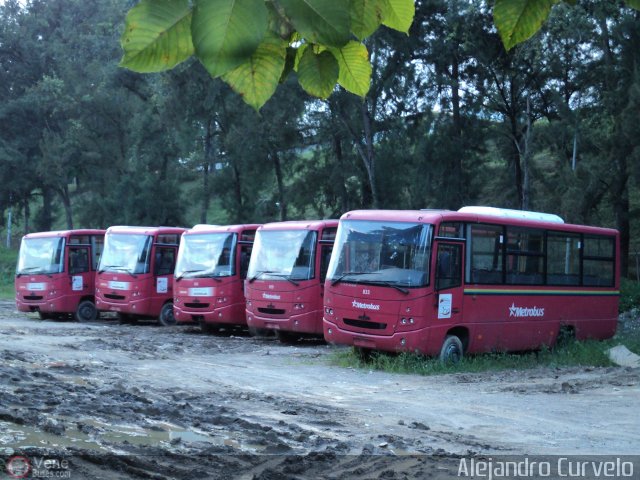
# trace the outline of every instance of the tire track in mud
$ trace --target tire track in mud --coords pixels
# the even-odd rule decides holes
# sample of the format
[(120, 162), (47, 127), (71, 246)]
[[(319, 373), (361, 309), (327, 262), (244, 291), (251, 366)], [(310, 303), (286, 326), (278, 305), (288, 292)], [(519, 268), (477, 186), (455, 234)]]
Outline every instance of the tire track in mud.
[[(29, 456), (67, 456), (80, 477), (100, 478), (346, 478), (448, 478), (458, 454), (511, 453), (535, 446), (540, 432), (533, 430), (525, 438), (513, 439), (496, 435), (496, 424), (507, 431), (521, 421), (514, 406), (536, 397), (544, 404), (551, 396), (580, 397), (594, 392), (602, 395), (603, 387), (638, 390), (638, 372), (621, 369), (540, 369), (531, 371), (449, 375), (427, 379), (352, 371), (324, 366), (323, 359), (332, 349), (317, 343), (294, 347), (281, 345), (272, 340), (256, 339), (234, 333), (227, 336), (202, 335), (196, 327), (159, 328), (152, 324), (120, 325), (108, 318), (88, 324), (46, 321), (15, 313), (12, 304), (0, 302), (0, 447), (5, 455), (19, 452)], [(427, 399), (423, 408), (420, 397), (441, 390), (444, 399), (469, 404), (462, 418), (475, 421), (471, 426), (462, 419), (434, 417)], [(478, 404), (478, 394), (498, 402), (496, 406)], [(514, 401), (505, 410), (499, 402), (503, 395)], [(304, 378), (300, 371), (318, 373), (318, 378)], [(637, 438), (637, 432), (629, 433), (629, 442)], [(536, 424), (534, 413), (527, 421)]]

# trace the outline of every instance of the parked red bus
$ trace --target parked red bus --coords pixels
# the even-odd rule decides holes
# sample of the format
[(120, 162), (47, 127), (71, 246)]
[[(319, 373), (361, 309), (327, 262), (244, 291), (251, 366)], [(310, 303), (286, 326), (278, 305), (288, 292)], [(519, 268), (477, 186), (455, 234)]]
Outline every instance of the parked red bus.
[(481, 207), (466, 207), (458, 211), (354, 211), (342, 215), (325, 288), (324, 336), (329, 342), (356, 346), (359, 350), (410, 351), (441, 358), (445, 362), (457, 362), (464, 354), (494, 351), (521, 351), (554, 345), (561, 330), (567, 330), (578, 339), (605, 339), (614, 335), (617, 323), (619, 288), (619, 235), (617, 230), (566, 224), (556, 215)]
[(15, 279), (16, 300), (17, 310), (24, 312), (38, 312), (41, 319), (45, 319), (73, 315), (77, 321), (88, 321), (97, 319), (97, 310), (95, 306), (94, 289), (95, 272), (103, 247), (105, 230), (80, 229), (75, 230), (43, 232), (28, 234), (23, 237), (20, 248)]
[(216, 331), (223, 325), (246, 325), (245, 304), (243, 281), (246, 276), (256, 230), (260, 225), (250, 224), (224, 226), (198, 225), (182, 235), (175, 272), (174, 305), (174, 314), (178, 323), (199, 323), (203, 331)]
[(100, 261), (96, 282), (96, 303), (98, 310), (116, 312), (122, 322), (133, 321), (143, 318), (158, 318), (159, 323), (166, 326), (176, 324), (173, 312), (173, 281), (175, 264), (180, 238), (185, 229), (174, 227), (147, 227), (113, 226), (108, 229), (105, 236), (104, 252)]
[(338, 225), (338, 220), (319, 220), (317, 221), (291, 221), (266, 224), (258, 229), (245, 285), (247, 325), (253, 330), (274, 330), (282, 341), (295, 341), (302, 335), (322, 335), (322, 300), (325, 278)]

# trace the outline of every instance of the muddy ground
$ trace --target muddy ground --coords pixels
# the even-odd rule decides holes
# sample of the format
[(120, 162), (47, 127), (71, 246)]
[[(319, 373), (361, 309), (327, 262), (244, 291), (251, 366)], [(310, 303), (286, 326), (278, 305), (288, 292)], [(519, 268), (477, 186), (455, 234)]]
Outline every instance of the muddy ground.
[(516, 454), (553, 455), (632, 455), (640, 453), (640, 381), (638, 369), (612, 368), (543, 368), (524, 372), (472, 373), (424, 377), (331, 367), (327, 360), (337, 348), (317, 342), (298, 346), (285, 346), (272, 339), (258, 339), (240, 335), (223, 336), (203, 335), (196, 326), (161, 328), (152, 323), (121, 325), (109, 318), (87, 324), (39, 320), (36, 316), (18, 313), (11, 302), (0, 302), (0, 457), (6, 463), (17, 456), (28, 458), (33, 472), (43, 472), (42, 458), (58, 459), (57, 477), (78, 478), (245, 478), (249, 479), (312, 478), (455, 478), (461, 456), (483, 458)]

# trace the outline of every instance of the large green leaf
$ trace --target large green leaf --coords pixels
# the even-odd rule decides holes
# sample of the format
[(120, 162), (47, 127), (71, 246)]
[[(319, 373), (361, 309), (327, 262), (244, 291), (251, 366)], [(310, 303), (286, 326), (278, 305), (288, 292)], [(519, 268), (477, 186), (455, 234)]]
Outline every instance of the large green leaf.
[(304, 52), (299, 61), (297, 71), (300, 84), (307, 93), (320, 98), (326, 98), (331, 95), (338, 79), (339, 73), (339, 66), (338, 62), (332, 53), (326, 50), (316, 54), (313, 47), (309, 47)]
[(504, 45), (507, 50), (531, 37), (536, 33), (547, 18), (554, 3), (554, 0), (496, 0), (493, 12), (494, 21)]
[(256, 50), (263, 40), (267, 26), (267, 11), (264, 0), (196, 0), (193, 13), (192, 28), (193, 42), (197, 56), (213, 78), (228, 72), (248, 60)]
[(415, 4), (414, 0), (384, 0), (383, 5), (383, 16), (382, 23), (386, 26), (401, 32), (408, 33), (410, 27), (413, 21), (415, 13)]
[(375, 32), (382, 23), (383, 16), (383, 12), (386, 8), (384, 0), (351, 0), (350, 6), (351, 10), (351, 30), (357, 38), (361, 40), (369, 36)]
[(190, 57), (194, 51), (190, 31), (192, 15), (188, 0), (143, 0), (128, 12), (125, 23), (125, 29), (121, 39), (121, 44), (124, 54), (119, 65), (141, 73), (154, 72), (170, 69)]
[(364, 44), (354, 41), (339, 49), (331, 49), (333, 55), (337, 58), (339, 66), (339, 76), (338, 83), (348, 91), (362, 97), (366, 95), (369, 89), (371, 80), (372, 68), (369, 61), (367, 48)]
[(273, 95), (278, 85), (285, 66), (285, 62), (287, 54), (287, 43), (274, 36), (267, 36), (247, 61), (231, 71), (222, 76), (223, 80), (231, 86), (233, 90), (240, 94), (245, 102), (257, 110)]
[(625, 4), (628, 6), (637, 10), (640, 10), (640, 0), (625, 0)]
[(348, 0), (278, 0), (283, 7), (288, 18), (299, 33), (311, 43), (323, 44), (329, 46), (340, 47), (344, 45), (351, 39), (350, 28), (350, 12)]

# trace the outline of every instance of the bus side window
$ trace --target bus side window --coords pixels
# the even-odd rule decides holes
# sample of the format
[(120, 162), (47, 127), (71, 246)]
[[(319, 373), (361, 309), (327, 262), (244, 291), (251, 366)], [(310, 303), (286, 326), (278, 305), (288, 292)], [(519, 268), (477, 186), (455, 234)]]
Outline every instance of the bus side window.
[(461, 245), (453, 244), (439, 244), (437, 252), (436, 279), (436, 290), (440, 290), (457, 287), (462, 284), (462, 278), (461, 261), (462, 249)]
[(252, 245), (242, 245), (240, 253), (240, 278), (245, 279), (247, 275), (252, 249)]
[(321, 248), (320, 271), (320, 277), (319, 279), (322, 284), (325, 280), (331, 256), (333, 245), (323, 245)]
[(165, 275), (172, 274), (174, 270), (175, 264), (175, 248), (166, 248), (160, 247), (156, 249), (155, 268), (156, 275)]
[(89, 271), (89, 259), (88, 250), (85, 248), (69, 248), (69, 273), (73, 274), (77, 273), (81, 273)]

